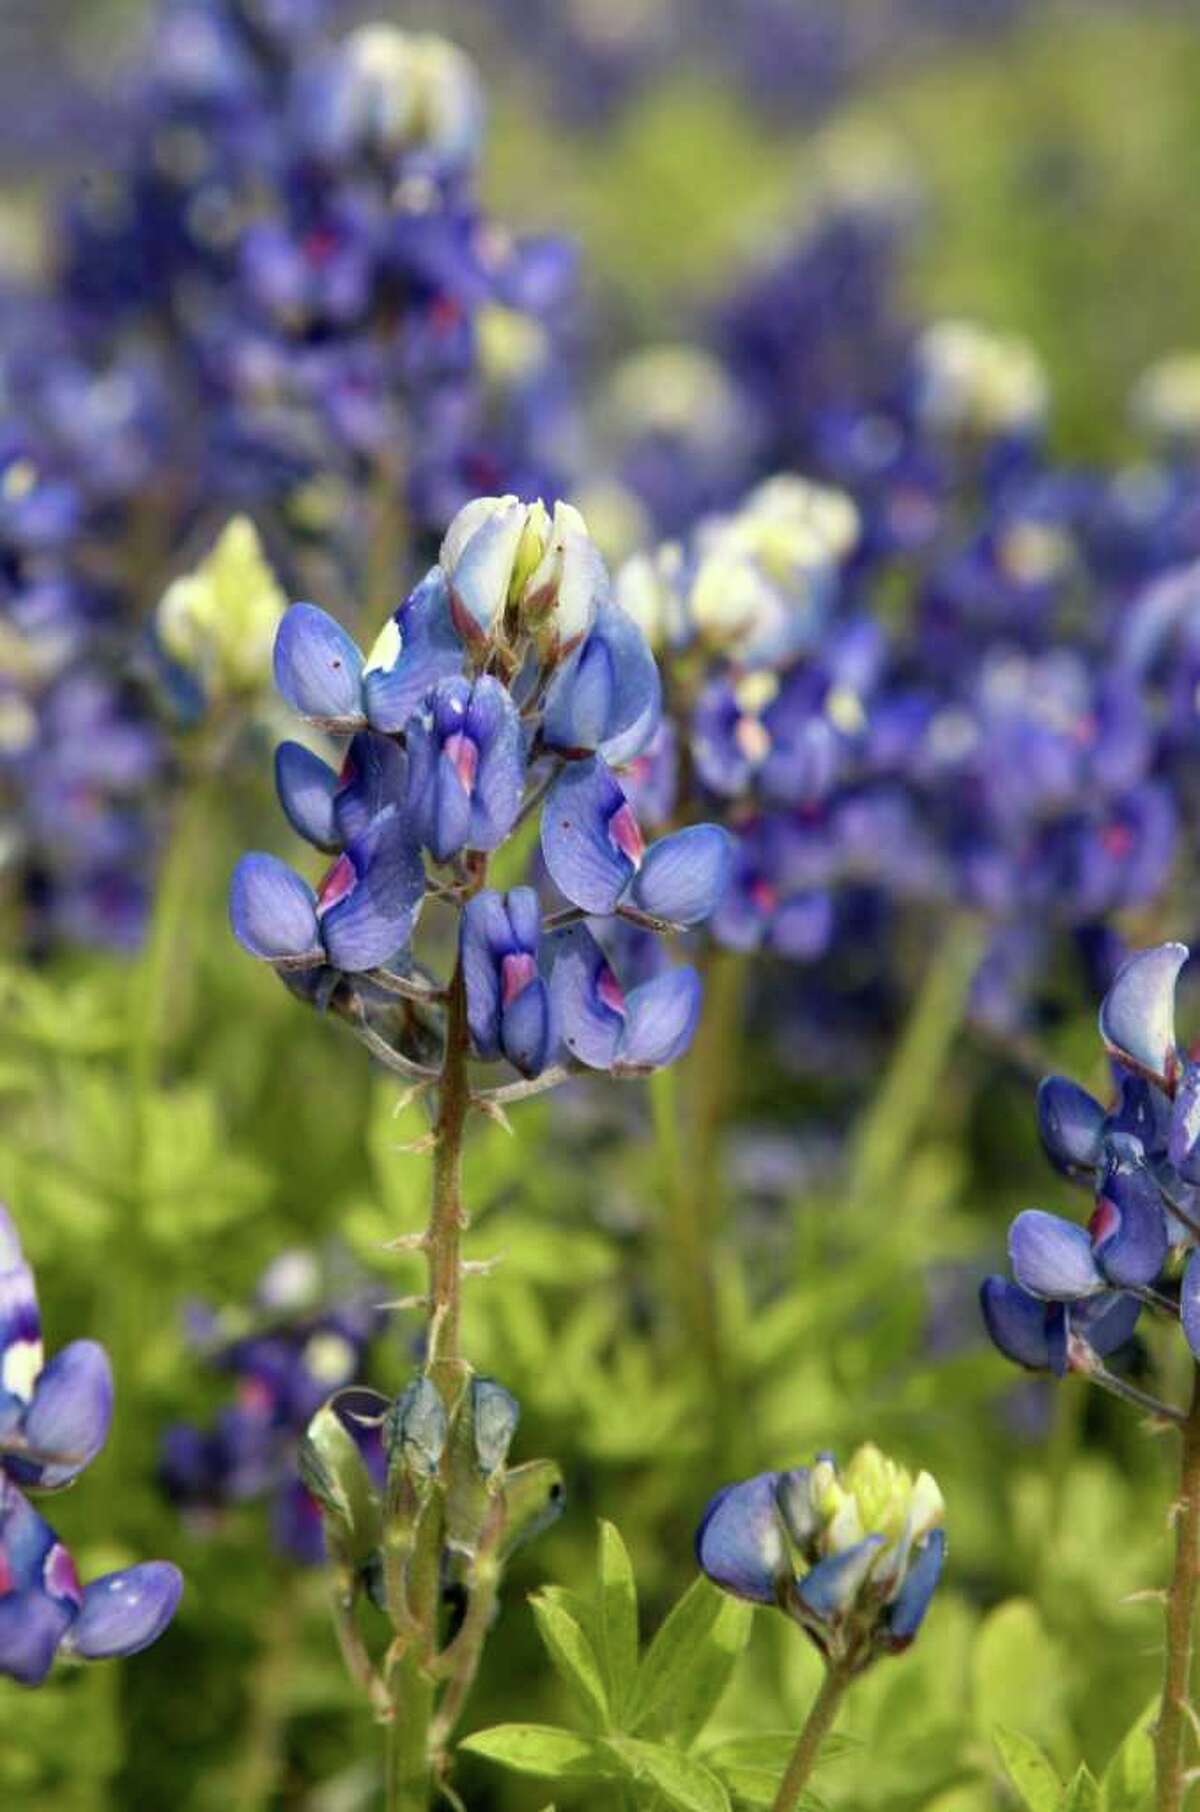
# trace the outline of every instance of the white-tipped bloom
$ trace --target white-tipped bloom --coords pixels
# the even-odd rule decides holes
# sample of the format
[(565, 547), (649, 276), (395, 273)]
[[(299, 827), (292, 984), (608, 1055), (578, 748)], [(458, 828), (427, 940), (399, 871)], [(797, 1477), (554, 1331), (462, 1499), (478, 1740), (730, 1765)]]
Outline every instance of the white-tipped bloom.
[(266, 686), (271, 673), (273, 643), (287, 601), (265, 557), (255, 526), (248, 518), (238, 516), (228, 523), (208, 556), (195, 571), (172, 582), (158, 605), (156, 624), (161, 646), (172, 659), (198, 677), (210, 695), (252, 692)]
[(940, 432), (990, 435), (1030, 432), (1041, 425), (1050, 399), (1044, 365), (1029, 342), (1020, 336), (996, 332), (968, 320), (946, 319), (925, 330), (914, 354), (918, 412), (930, 427)]
[(1144, 371), (1135, 384), (1130, 400), (1131, 414), (1141, 428), (1165, 440), (1175, 442), (1192, 442), (1200, 440), (1200, 351), (1181, 351), (1161, 358)]
[(472, 501), (453, 519), (443, 541), (439, 560), (448, 580), (456, 625), (468, 643), (502, 639), (512, 642), (531, 634), (545, 657), (558, 658), (579, 644), (588, 632), (609, 590), (608, 572), (579, 511), (565, 502), (555, 502), (552, 516), (540, 500), (528, 504), (511, 495)]

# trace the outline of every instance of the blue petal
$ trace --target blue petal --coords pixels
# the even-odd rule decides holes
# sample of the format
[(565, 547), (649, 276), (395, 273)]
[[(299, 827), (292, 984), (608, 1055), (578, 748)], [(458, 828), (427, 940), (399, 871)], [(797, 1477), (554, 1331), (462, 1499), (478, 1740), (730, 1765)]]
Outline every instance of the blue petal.
[(468, 847), (484, 851), (495, 849), (509, 833), (519, 812), (525, 777), (525, 751), (519, 716), (509, 691), (491, 676), (483, 676), (473, 685), (466, 713), (466, 732), (479, 748), (479, 760), (472, 793)]
[(988, 1334), (1001, 1353), (1019, 1365), (1034, 1371), (1051, 1371), (1061, 1377), (1067, 1368), (1067, 1314), (1062, 1304), (1042, 1302), (1003, 1277), (993, 1276), (984, 1280), (980, 1290), (981, 1309)]
[(448, 583), (440, 566), (433, 567), (383, 628), (368, 656), (363, 674), (363, 695), (368, 721), (378, 731), (401, 733), (428, 690), (441, 680), (462, 673), (463, 646), (452, 620)]
[(339, 846), (340, 840), (334, 821), (334, 796), (338, 778), (334, 770), (309, 749), (293, 741), (285, 741), (278, 745), (275, 754), (275, 782), (280, 804), (291, 826), (300, 836), (320, 849), (330, 850)]
[(777, 1581), (789, 1572), (787, 1548), (776, 1503), (777, 1472), (764, 1472), (743, 1482), (728, 1486), (715, 1494), (704, 1511), (695, 1538), (695, 1555), (700, 1568), (716, 1585), (744, 1599), (767, 1604), (776, 1603)]
[(113, 1379), (107, 1354), (99, 1344), (89, 1339), (71, 1342), (51, 1359), (37, 1380), (33, 1400), (24, 1422), (24, 1435), (39, 1474), (35, 1482), (47, 1490), (66, 1484), (102, 1449), (110, 1428), (113, 1404)]
[(0, 1675), (7, 1675), (25, 1686), (40, 1685), (49, 1673), (60, 1643), (71, 1622), (71, 1612), (60, 1603), (35, 1590), (9, 1592), (0, 1596)]
[(545, 1068), (551, 1036), (551, 1013), (549, 990), (541, 975), (534, 977), (501, 1012), (501, 1042), (505, 1057), (523, 1075), (530, 1078), (537, 1076)]
[(312, 604), (300, 603), (290, 607), (279, 624), (274, 649), (275, 682), (284, 699), (301, 715), (333, 729), (354, 729), (364, 723), (361, 692), (362, 657), (354, 641), (330, 615)]
[(176, 1613), (184, 1584), (179, 1568), (163, 1560), (140, 1563), (91, 1581), (84, 1589), (82, 1607), (63, 1644), (64, 1650), (87, 1659), (100, 1659), (137, 1653), (158, 1639)]
[(631, 809), (616, 779), (600, 756), (568, 766), (553, 784), (544, 805), (541, 823), (541, 849), (549, 874), (564, 897), (590, 913), (611, 914), (635, 873), (640, 849)]
[(1194, 1357), (1200, 1363), (1200, 1251), (1193, 1251), (1188, 1260), (1183, 1273), (1180, 1289), (1180, 1309), (1183, 1332)]
[(73, 1562), (52, 1528), (17, 1488), (4, 1468), (0, 1466), (0, 1571), (9, 1587), (17, 1592), (36, 1591), (66, 1605), (72, 1615), (81, 1594)]
[(1200, 1064), (1192, 1060), (1185, 1064), (1174, 1098), (1169, 1126), (1167, 1151), (1170, 1162), (1187, 1183), (1200, 1184)]
[(641, 1074), (674, 1062), (690, 1045), (699, 1019), (703, 992), (699, 972), (687, 965), (666, 971), (631, 991), (626, 1000), (626, 1023), (612, 1066), (614, 1074), (626, 1075)]
[(592, 1068), (609, 1069), (614, 1061), (625, 1024), (625, 1002), (620, 986), (600, 946), (584, 926), (574, 926), (552, 934), (546, 942), (552, 1012), (555, 1031), (569, 1057)]
[(1009, 1253), (1016, 1282), (1033, 1296), (1052, 1301), (1069, 1301), (1105, 1291), (1105, 1282), (1094, 1260), (1091, 1237), (1082, 1226), (1036, 1209), (1022, 1212), (1013, 1222), (1009, 1236)]
[(229, 912), (233, 932), (245, 949), (255, 956), (270, 961), (320, 962), (322, 955), (318, 932), (315, 896), (310, 886), (282, 861), (270, 854), (255, 852), (242, 857), (235, 868), (230, 887)]
[(1132, 1337), (1143, 1306), (1135, 1296), (1122, 1292), (1111, 1292), (1102, 1297), (1095, 1297), (1069, 1307), (1067, 1317), (1071, 1336), (1081, 1338), (1102, 1358), (1115, 1351)]
[(1159, 1276), (1166, 1261), (1169, 1244), (1166, 1218), (1158, 1187), (1151, 1173), (1142, 1165), (1115, 1155), (1110, 1159), (1089, 1227), (1096, 1262), (1110, 1283), (1120, 1287), (1147, 1285)]
[(799, 1581), (796, 1595), (805, 1609), (822, 1621), (832, 1621), (848, 1609), (868, 1576), (884, 1542), (883, 1536), (877, 1534), (868, 1536), (842, 1552), (821, 1560)]
[(945, 1531), (939, 1528), (931, 1532), (910, 1567), (901, 1590), (893, 1602), (886, 1618), (891, 1648), (902, 1648), (912, 1641), (922, 1623), (943, 1568), (946, 1546)]
[(724, 828), (713, 824), (697, 824), (665, 837), (649, 847), (629, 893), (633, 903), (652, 916), (682, 927), (702, 923), (711, 915), (723, 897), (733, 868), (734, 840)]
[(324, 878), (318, 897), (319, 927), (330, 962), (343, 971), (360, 972), (385, 963), (408, 945), (425, 888), (424, 869), (407, 821), (392, 807), (382, 812), (365, 833), (353, 841)]
[(335, 847), (344, 846), (363, 835), (388, 806), (403, 807), (407, 791), (407, 761), (404, 751), (389, 737), (364, 730), (354, 736), (347, 747), (341, 770), (337, 777), (334, 797)]
[(1132, 955), (1120, 970), (1101, 1007), (1099, 1019), (1101, 1035), (1107, 1047), (1119, 1059), (1155, 1079), (1169, 1079), (1177, 1060), (1174, 1025), (1174, 997), (1177, 978), (1189, 955), (1185, 944), (1170, 942)]
[(466, 990), (468, 1023), (477, 1055), (486, 1060), (493, 1060), (500, 1055), (500, 986), (499, 963), (511, 939), (511, 928), (501, 895), (495, 889), (486, 889), (474, 896), (465, 907), (460, 923), (460, 953)]
[(653, 737), (661, 714), (661, 682), (655, 658), (639, 626), (623, 609), (611, 602), (602, 604), (588, 637), (575, 655), (557, 673), (546, 696), (542, 735), (547, 746), (572, 754), (599, 752), (614, 766), (637, 757)]
[(1043, 1078), (1037, 1092), (1038, 1123), (1043, 1145), (1052, 1163), (1063, 1172), (1071, 1176), (1094, 1171), (1101, 1162), (1105, 1110), (1090, 1094), (1071, 1079), (1059, 1075)]

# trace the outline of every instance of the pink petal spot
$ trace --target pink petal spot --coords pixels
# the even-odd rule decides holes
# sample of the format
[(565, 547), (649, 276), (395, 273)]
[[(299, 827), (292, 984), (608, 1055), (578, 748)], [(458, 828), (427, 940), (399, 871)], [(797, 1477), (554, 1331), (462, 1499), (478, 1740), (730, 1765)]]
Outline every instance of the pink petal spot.
[(1095, 1245), (1099, 1245), (1118, 1232), (1121, 1224), (1121, 1214), (1116, 1205), (1108, 1197), (1100, 1197), (1088, 1225), (1089, 1233)]
[(503, 1006), (508, 1007), (536, 977), (538, 973), (537, 964), (533, 956), (524, 952), (505, 955), (501, 963), (501, 996)]
[(329, 261), (337, 250), (339, 245), (338, 235), (332, 227), (325, 226), (314, 229), (307, 234), (303, 241), (303, 249), (305, 257), (310, 264), (319, 267)]
[(617, 809), (609, 820), (608, 833), (613, 844), (630, 862), (635, 869), (640, 866), (645, 850), (645, 841), (630, 803), (626, 802)]
[(1122, 860), (1132, 853), (1134, 842), (1133, 832), (1129, 826), (1121, 823), (1112, 823), (1104, 827), (1100, 834), (1100, 841), (1107, 854), (1118, 860)]
[(343, 853), (332, 865), (321, 882), (317, 895), (316, 913), (319, 918), (348, 897), (357, 885), (357, 873), (348, 854)]
[(348, 749), (339, 774), (335, 790), (339, 796), (353, 786), (358, 778), (358, 767), (352, 750)]
[(752, 882), (749, 888), (750, 899), (759, 912), (765, 915), (773, 914), (779, 905), (779, 890), (770, 882), (760, 877)]
[(275, 1406), (275, 1396), (267, 1382), (260, 1377), (248, 1377), (239, 1381), (235, 1395), (239, 1407), (247, 1411), (267, 1417), (273, 1413)]
[(0, 1598), (13, 1590), (14, 1584), (11, 1566), (4, 1550), (0, 1547)]
[(456, 732), (447, 738), (443, 746), (443, 751), (450, 760), (465, 792), (469, 796), (473, 793), (479, 758), (478, 747), (471, 737), (463, 732)]
[(57, 1542), (47, 1554), (43, 1569), (43, 1577), (46, 1590), (50, 1596), (79, 1605), (82, 1601), (82, 1590), (73, 1557), (63, 1544)]
[(595, 988), (597, 997), (606, 1008), (623, 1018), (625, 1017), (625, 995), (616, 975), (606, 961), (601, 966), (596, 979)]

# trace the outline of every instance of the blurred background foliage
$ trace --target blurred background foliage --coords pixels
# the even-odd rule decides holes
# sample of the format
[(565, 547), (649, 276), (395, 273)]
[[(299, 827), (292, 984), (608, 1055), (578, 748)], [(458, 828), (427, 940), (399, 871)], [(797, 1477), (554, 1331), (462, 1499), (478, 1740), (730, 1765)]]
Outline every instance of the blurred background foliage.
[[(540, 1582), (589, 1578), (598, 1515), (619, 1522), (636, 1564), (647, 1634), (692, 1575), (691, 1532), (706, 1495), (728, 1476), (872, 1438), (936, 1472), (948, 1497), (953, 1566), (917, 1648), (864, 1684), (817, 1792), (843, 1812), (982, 1812), (1011, 1803), (990, 1740), (1000, 1723), (1100, 1768), (1153, 1693), (1159, 1636), (1155, 1606), (1129, 1600), (1165, 1570), (1167, 1459), (1119, 1411), (1013, 1379), (979, 1338), (973, 1292), (1015, 1207), (1066, 1201), (1037, 1152), (1029, 1078), (963, 1036), (953, 1043), (907, 1161), (855, 1198), (839, 1150), (867, 1108), (871, 1079), (806, 1074), (777, 1043), (762, 1005), (795, 985), (786, 968), (723, 978), (752, 998), (741, 1040), (703, 1039), (664, 1104), (643, 1085), (587, 1088), (515, 1111), (516, 1135), (477, 1126), (471, 1153), (472, 1255), (503, 1260), (471, 1289), (464, 1346), (523, 1403), (519, 1456), (553, 1453), (568, 1473), (569, 1512), (513, 1573), (470, 1723), (571, 1715), (541, 1656), (525, 1595)], [(396, 1089), (339, 1030), (301, 1013), (272, 979), (235, 954), (225, 926), (224, 889), (234, 853), (263, 835), (267, 789), (223, 801), (189, 838), (172, 921), (133, 966), (95, 956), (2, 971), (0, 1189), (20, 1213), (52, 1343), (93, 1328), (113, 1340), (120, 1384), (115, 1440), (56, 1517), (87, 1572), (151, 1550), (178, 1558), (189, 1581), (181, 1617), (158, 1648), (130, 1665), (62, 1675), (37, 1695), (0, 1687), (0, 1805), (36, 1812), (283, 1807), (342, 1812), (373, 1804), (375, 1737), (343, 1678), (327, 1631), (320, 1577), (273, 1554), (262, 1506), (184, 1525), (152, 1483), (158, 1437), (169, 1419), (211, 1416), (228, 1384), (199, 1365), (180, 1332), (184, 1300), (238, 1303), (280, 1248), (339, 1238), (388, 1297), (414, 1286), (383, 1243), (421, 1224), (425, 1168), (399, 1149), (415, 1129), (395, 1114)], [(484, 187), (502, 217), (579, 236), (587, 285), (613, 312), (623, 345), (677, 334), (767, 238), (798, 220), (820, 169), (848, 155), (895, 160), (922, 192), (922, 228), (908, 279), (914, 309), (971, 314), (1030, 336), (1050, 366), (1062, 448), (1087, 455), (1123, 447), (1128, 385), (1152, 355), (1196, 340), (1200, 271), (1200, 30), (1172, 8), (1045, 7), (987, 37), (950, 37), (911, 63), (887, 60), (801, 126), (757, 106), (697, 54), (596, 123), (572, 124), (517, 34), (465, 8), (461, 36), (482, 57), (493, 113)], [(139, 25), (137, 0), (30, 8), (11, 0), (1, 11), (5, 214), (14, 236), (58, 168), (103, 157), (103, 79)], [(793, 1728), (815, 1686), (815, 1661), (793, 1630), (764, 1614), (708, 1737)], [(711, 1196), (720, 1348), (705, 1352), (649, 1305), (679, 1293), (668, 1212), (673, 1190)], [(467, 1806), (537, 1810), (549, 1793), (470, 1760), (460, 1780)], [(41, 93), (101, 91), (75, 138), (33, 117), (21, 88), (30, 69)], [(1058, 1062), (1097, 1081), (1089, 1023), (1067, 1015), (1053, 1034)], [(411, 1354), (394, 1331), (378, 1342), (371, 1377), (384, 1390), (402, 1382)], [(721, 1112), (717, 1181), (702, 1172), (715, 1099)], [(145, 1005), (166, 962), (166, 1013), (148, 1031)], [(929, 938), (915, 925), (909, 955), (919, 982)]]

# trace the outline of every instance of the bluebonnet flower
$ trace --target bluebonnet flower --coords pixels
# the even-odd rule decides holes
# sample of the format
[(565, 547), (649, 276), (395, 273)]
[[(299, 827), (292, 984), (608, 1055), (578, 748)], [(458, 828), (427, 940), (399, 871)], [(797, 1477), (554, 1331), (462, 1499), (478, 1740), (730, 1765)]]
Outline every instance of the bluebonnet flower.
[[(649, 748), (660, 725), (661, 686), (653, 657), (637, 624), (610, 598), (607, 572), (578, 512), (509, 497), (472, 502), (448, 527), (441, 560), (387, 622), (367, 658), (337, 621), (310, 604), (293, 605), (280, 624), (275, 649), (275, 675), (286, 700), (322, 730), (352, 736), (341, 771), (301, 744), (285, 743), (277, 753), (276, 778), (285, 813), (302, 836), (337, 858), (316, 889), (273, 854), (243, 856), (234, 874), (229, 903), (234, 930), (246, 948), (344, 1014), (382, 1057), (419, 1079), (430, 1074), (410, 1053), (380, 1045), (369, 1021), (388, 994), (436, 1013), (448, 995), (415, 961), (412, 941), (425, 895), (462, 910), (459, 956), (473, 1053), (487, 1062), (505, 1057), (529, 1084), (577, 1065), (634, 1075), (674, 1060), (690, 1041), (699, 1009), (699, 978), (687, 967), (656, 974), (625, 991), (588, 920), (619, 919), (656, 930), (686, 930), (711, 916), (728, 884), (733, 846), (722, 827), (697, 823), (646, 844), (620, 777), (621, 768)], [(540, 803), (543, 873), (566, 905), (548, 908), (529, 885), (501, 895), (485, 886), (487, 859)]]
[[(273, 1537), (284, 1552), (313, 1565), (323, 1558), (320, 1515), (296, 1473), (298, 1445), (312, 1416), (329, 1397), (361, 1380), (371, 1343), (382, 1325), (382, 1313), (371, 1303), (361, 1280), (341, 1278), (312, 1251), (293, 1249), (277, 1255), (260, 1279), (250, 1304), (243, 1310), (212, 1311), (194, 1304), (189, 1312), (190, 1337), (206, 1364), (234, 1381), (233, 1399), (210, 1426), (176, 1423), (163, 1434), (158, 1473), (165, 1494), (189, 1516), (203, 1521), (241, 1503), (270, 1499)], [(380, 1465), (379, 1442), (364, 1428), (360, 1439), (368, 1464)]]
[(880, 1655), (902, 1651), (915, 1638), (940, 1575), (944, 1558), (943, 1501), (936, 1483), (926, 1471), (913, 1476), (868, 1443), (840, 1471), (831, 1456), (820, 1455), (811, 1467), (763, 1473), (719, 1491), (706, 1508), (695, 1539), (699, 1566), (719, 1587), (752, 1602), (777, 1606), (799, 1624), (831, 1665), (850, 1675), (863, 1671)]
[(1194, 1354), (1200, 1352), (1200, 1263), (1194, 1250), (1200, 1226), (1195, 1178), (1200, 1127), (1197, 1112), (1199, 1066), (1176, 1045), (1174, 987), (1189, 952), (1182, 944), (1169, 943), (1131, 955), (1119, 971), (1100, 1009), (1100, 1033), (1112, 1064), (1118, 1094), (1108, 1109), (1067, 1077), (1048, 1077), (1038, 1091), (1038, 1117), (1043, 1143), (1055, 1167), (1093, 1194), (1093, 1211), (1085, 1227), (1059, 1216), (1028, 1209), (1013, 1222), (1009, 1244), (1015, 1284), (998, 1277), (987, 1279), (981, 1290), (985, 1323), (1000, 1351), (1032, 1370), (1077, 1371), (1167, 1417), (1177, 1413), (1110, 1374), (1103, 1360), (1129, 1339), (1143, 1306), (1178, 1317)]
[(52, 1490), (70, 1484), (105, 1445), (111, 1419), (113, 1386), (107, 1354), (92, 1340), (75, 1340), (44, 1363), (39, 1307), (33, 1277), (8, 1210), (0, 1208), (0, 1672), (28, 1686), (43, 1682), (58, 1653), (85, 1660), (132, 1654), (154, 1642), (173, 1617), (182, 1589), (182, 1575), (170, 1562), (142, 1562), (82, 1585), (70, 1553), (23, 1493), (29, 1490)]
[[(339, 9), (331, 0), (264, 7), (241, 0), (170, 0), (123, 95), (123, 129), (114, 163), (62, 197), (54, 269), (5, 306), (0, 474), (0, 607), (18, 632), (2, 663), (10, 733), (0, 750), (18, 830), (4, 854), (43, 939), (84, 934), (131, 946), (141, 933), (155, 850), (147, 794), (173, 780), (153, 719), (160, 708), (176, 728), (202, 725), (206, 709), (255, 680), (275, 601), (258, 585), (259, 627), (244, 622), (224, 580), (247, 561), (248, 520), (183, 580), (168, 567), (176, 546), (235, 509), (268, 528), (296, 571), (310, 568), (355, 591), (394, 523), (428, 546), (481, 484), (542, 486), (571, 462), (571, 385), (562, 329), (575, 263), (562, 241), (506, 234), (482, 213), (473, 189), (481, 136), (481, 87), (470, 61), (440, 38), (376, 26), (329, 37)], [(94, 750), (93, 727), (55, 709), (57, 691), (79, 679), (105, 690), (112, 723), (138, 751), (137, 775), (110, 786), (101, 763), (79, 778)], [(163, 593), (156, 650), (144, 647), (145, 593)], [(387, 729), (402, 729), (435, 670)]]

